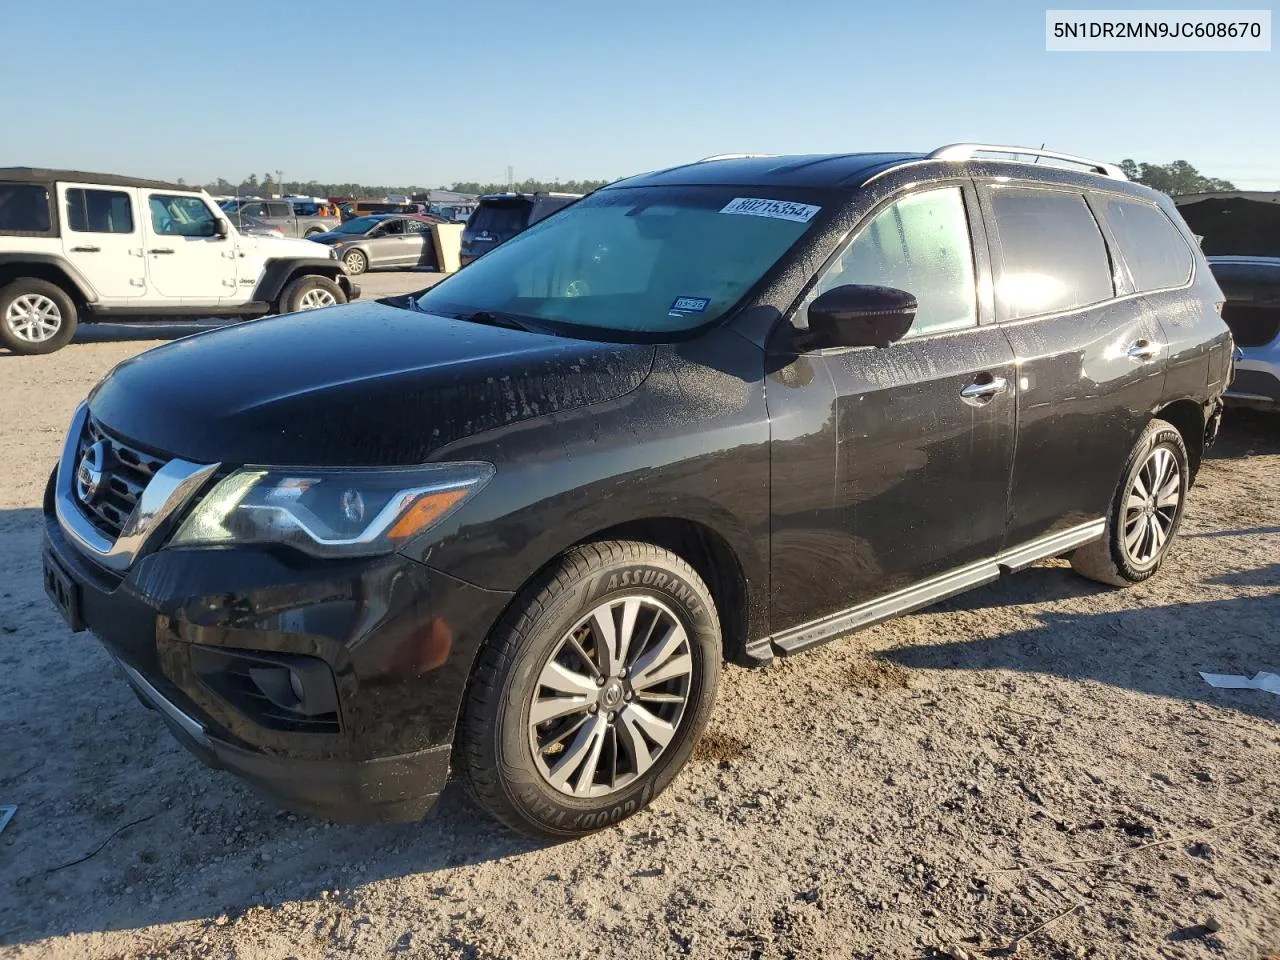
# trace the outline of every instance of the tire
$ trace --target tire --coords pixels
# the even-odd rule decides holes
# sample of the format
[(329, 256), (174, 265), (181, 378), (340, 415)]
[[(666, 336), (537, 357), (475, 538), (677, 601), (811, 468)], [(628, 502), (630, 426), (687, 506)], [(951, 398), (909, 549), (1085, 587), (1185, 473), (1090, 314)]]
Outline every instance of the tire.
[(324, 276), (313, 274), (301, 276), (291, 281), (282, 292), (279, 302), (279, 313), (289, 313), (343, 304), (348, 301), (341, 287), (334, 281)]
[(62, 288), (45, 280), (33, 278), (19, 278), (0, 289), (0, 345), (19, 355), (37, 355), (55, 352), (71, 341), (77, 328), (78, 318), (75, 304)]
[[(587, 544), (566, 552), (517, 596), (482, 648), (464, 701), (455, 750), (455, 770), (483, 809), (510, 828), (538, 838), (563, 839), (584, 835), (638, 813), (669, 784), (691, 754), (712, 712), (723, 657), (719, 621), (710, 592), (692, 567), (676, 555), (650, 544), (626, 540)], [(593, 615), (606, 610), (619, 636), (630, 623), (632, 646), (611, 670), (606, 662), (599, 678), (590, 677), (584, 658), (594, 657), (598, 668), (606, 647)], [(550, 676), (571, 696), (556, 697), (541, 681)], [(531, 723), (534, 705), (549, 718), (535, 726)], [(576, 676), (563, 681), (565, 664)]]
[[(1074, 570), (1087, 578), (1106, 584), (1124, 587), (1145, 581), (1156, 574), (1170, 549), (1184, 513), (1191, 475), (1184, 441), (1179, 431), (1170, 423), (1157, 419), (1147, 425), (1129, 457), (1109, 510), (1103, 537), (1074, 551), (1070, 559)], [(1157, 488), (1153, 497), (1147, 488), (1153, 485)], [(1177, 470), (1174, 478), (1169, 470)]]
[(357, 249), (353, 249), (344, 254), (342, 261), (347, 273), (352, 276), (359, 275), (365, 272), (368, 268), (368, 259), (366, 254), (362, 251)]

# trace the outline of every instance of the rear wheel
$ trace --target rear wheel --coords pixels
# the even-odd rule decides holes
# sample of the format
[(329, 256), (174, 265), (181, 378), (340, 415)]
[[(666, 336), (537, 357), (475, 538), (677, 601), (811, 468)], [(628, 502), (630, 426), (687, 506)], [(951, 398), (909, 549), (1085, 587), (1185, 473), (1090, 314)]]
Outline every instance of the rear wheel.
[(363, 273), (368, 267), (368, 260), (365, 254), (359, 250), (350, 250), (343, 257), (343, 263), (348, 275), (358, 275)]
[(47, 281), (34, 278), (21, 278), (0, 289), (0, 344), (17, 354), (31, 355), (51, 353), (66, 345), (73, 338), (77, 325), (77, 313), (75, 305), (63, 289)]
[(1118, 586), (1126, 586), (1144, 581), (1157, 572), (1169, 550), (1182, 518), (1189, 486), (1190, 472), (1184, 441), (1179, 431), (1171, 423), (1156, 419), (1144, 431), (1130, 456), (1110, 508), (1104, 537), (1076, 550), (1071, 557), (1072, 567), (1081, 575), (1100, 582)]
[(281, 313), (286, 313), (316, 309), (347, 303), (345, 294), (339, 285), (329, 278), (318, 275), (307, 275), (293, 280), (285, 289), (281, 296), (279, 304)]
[(324, 232), (321, 228), (313, 227), (305, 231), (304, 238), (310, 238), (321, 234)]
[(721, 657), (720, 628), (712, 598), (696, 572), (681, 558), (650, 544), (612, 540), (572, 549), (520, 594), (483, 649), (465, 701), (456, 748), (456, 768), (483, 809), (516, 830), (549, 839), (578, 836), (615, 823), (642, 809), (670, 782), (689, 757), (710, 716), (718, 683)]

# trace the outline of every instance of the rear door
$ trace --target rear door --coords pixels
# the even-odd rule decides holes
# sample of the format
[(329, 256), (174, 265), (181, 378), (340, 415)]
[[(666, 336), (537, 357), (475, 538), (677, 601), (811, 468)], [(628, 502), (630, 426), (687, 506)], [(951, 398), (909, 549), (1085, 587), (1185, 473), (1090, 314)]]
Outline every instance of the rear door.
[(405, 224), (405, 265), (416, 266), (433, 264), (435, 260), (434, 245), (432, 234), (432, 224), (426, 220), (406, 219)]
[(1011, 490), (1008, 543), (1013, 547), (1105, 516), (1128, 454), (1162, 396), (1165, 353), (1154, 312), (1132, 290), (1125, 270), (1113, 257), (1098, 221), (1080, 189), (987, 182), (979, 186), (992, 251), (995, 303), (998, 318), (1018, 358), (1018, 432)]
[(138, 192), (135, 188), (117, 187), (109, 188), (78, 183), (59, 183), (57, 187), (58, 199), (63, 215), (62, 245), (64, 257), (87, 279), (105, 304), (124, 304), (146, 296), (147, 274), (143, 251), (143, 228), (138, 215)]
[(163, 302), (196, 305), (212, 305), (224, 298), (234, 298), (236, 291), (236, 246), (232, 237), (218, 237), (216, 230), (216, 213), (200, 195), (176, 194), (144, 189), (139, 192), (146, 205), (142, 218), (144, 249), (149, 285), (148, 298)]
[[(895, 287), (914, 294), (920, 306), (908, 335), (886, 348), (829, 348), (803, 356), (789, 374), (769, 381), (769, 411), (773, 426), (772, 614), (774, 625), (797, 624), (836, 612), (998, 553), (1004, 540), (1008, 489), (1015, 437), (1014, 358), (1006, 338), (977, 294), (988, 269), (977, 198), (968, 180), (902, 195), (880, 209), (820, 278), (799, 311), (821, 292), (848, 283)], [(799, 448), (786, 435), (802, 422), (822, 424)]]

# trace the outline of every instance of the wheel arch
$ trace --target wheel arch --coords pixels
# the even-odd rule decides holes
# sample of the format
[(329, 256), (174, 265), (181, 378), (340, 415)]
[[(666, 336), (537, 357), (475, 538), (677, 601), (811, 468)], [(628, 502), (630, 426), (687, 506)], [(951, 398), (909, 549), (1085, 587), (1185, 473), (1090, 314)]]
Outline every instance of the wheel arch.
[(1190, 472), (1189, 482), (1194, 482), (1202, 461), (1204, 451), (1205, 415), (1202, 405), (1190, 398), (1183, 398), (1167, 404), (1157, 411), (1155, 417), (1170, 423), (1176, 428), (1182, 437), (1187, 453)]
[(6, 256), (0, 253), (0, 288), (18, 279), (27, 278), (39, 279), (56, 285), (68, 295), (83, 319), (87, 307), (97, 300), (96, 294), (75, 268), (61, 258), (51, 255), (36, 255)]
[(253, 295), (252, 300), (276, 305), (286, 287), (295, 280), (304, 275), (316, 275), (323, 276), (339, 284), (349, 294), (350, 282), (339, 260), (327, 258), (286, 259), (271, 260), (266, 263)]

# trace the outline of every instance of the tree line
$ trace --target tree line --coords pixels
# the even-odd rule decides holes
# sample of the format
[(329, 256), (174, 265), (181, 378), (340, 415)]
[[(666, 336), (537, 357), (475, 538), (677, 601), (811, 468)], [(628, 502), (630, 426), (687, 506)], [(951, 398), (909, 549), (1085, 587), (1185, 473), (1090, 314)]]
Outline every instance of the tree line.
[[(223, 178), (200, 185), (211, 194), (219, 196), (263, 196), (275, 194), (291, 194), (322, 197), (339, 196), (360, 199), (380, 199), (389, 195), (403, 195), (428, 194), (432, 189), (474, 194), (501, 193), (510, 189), (520, 192), (554, 192), (587, 193), (606, 184), (609, 180), (591, 180), (545, 181), (529, 179), (509, 185), (505, 183), (456, 182), (449, 186), (425, 187), (418, 185), (405, 185), (391, 186), (354, 183), (327, 183), (315, 181), (284, 181), (279, 185), (270, 173), (260, 178), (254, 173), (235, 183)], [(178, 184), (186, 183), (179, 177)]]
[[(547, 181), (528, 179), (511, 184), (473, 181), (458, 182), (434, 188), (411, 185), (389, 186), (354, 183), (324, 183), (316, 181), (284, 181), (281, 186), (276, 183), (271, 172), (260, 178), (253, 173), (236, 184), (221, 177), (202, 186), (213, 195), (247, 195), (294, 194), (325, 197), (340, 196), (361, 199), (380, 199), (388, 195), (424, 195), (435, 189), (482, 195), (512, 190), (525, 193), (546, 192), (588, 193), (612, 181), (606, 180), (562, 180)], [(1171, 195), (1231, 190), (1237, 189), (1231, 181), (1205, 176), (1184, 159), (1165, 164), (1140, 162), (1125, 158), (1118, 165), (1130, 179)]]

